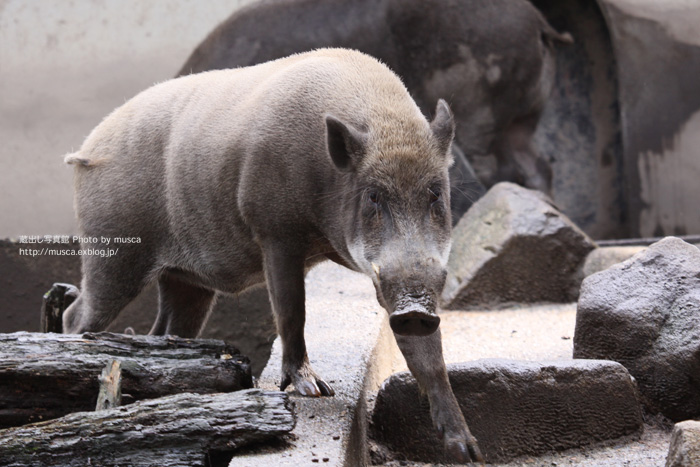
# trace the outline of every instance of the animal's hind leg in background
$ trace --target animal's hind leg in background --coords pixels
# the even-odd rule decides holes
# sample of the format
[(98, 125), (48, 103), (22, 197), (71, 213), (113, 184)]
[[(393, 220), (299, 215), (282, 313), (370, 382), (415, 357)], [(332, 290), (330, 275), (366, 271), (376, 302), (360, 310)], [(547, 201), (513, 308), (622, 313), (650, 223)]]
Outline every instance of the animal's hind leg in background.
[(103, 331), (111, 324), (124, 307), (137, 297), (148, 282), (148, 265), (145, 261), (145, 255), (140, 255), (138, 251), (130, 251), (123, 247), (115, 255), (108, 257), (98, 256), (103, 251), (96, 248), (94, 255), (86, 255), (82, 257), (82, 277), (80, 297), (65, 311), (63, 318), (63, 333), (97, 332)]
[(538, 190), (551, 196), (552, 180), (552, 169), (550, 163), (537, 152), (533, 145), (532, 139), (539, 120), (539, 113), (515, 120), (496, 138), (496, 146), (494, 152), (498, 162), (498, 171), (492, 184), (501, 181), (512, 181), (528, 188)]
[(150, 331), (151, 335), (175, 335), (187, 338), (197, 337), (203, 329), (215, 302), (215, 291), (195, 285), (177, 277), (165, 271), (158, 280), (159, 298), (159, 312), (155, 323)]
[(484, 186), (478, 179), (472, 167), (460, 147), (456, 143), (452, 143), (451, 149), (454, 161), (453, 166), (449, 168), (450, 185), (451, 189), (450, 204), (452, 215), (452, 223), (454, 227), (465, 212), (479, 199), (485, 194), (486, 190)]

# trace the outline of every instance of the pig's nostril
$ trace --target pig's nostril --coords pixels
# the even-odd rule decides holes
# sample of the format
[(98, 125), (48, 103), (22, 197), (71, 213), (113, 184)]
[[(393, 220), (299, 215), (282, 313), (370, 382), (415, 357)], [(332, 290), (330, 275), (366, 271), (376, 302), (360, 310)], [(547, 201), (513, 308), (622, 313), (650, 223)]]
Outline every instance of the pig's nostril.
[(436, 315), (429, 314), (424, 312), (409, 312), (404, 313), (395, 314), (390, 317), (390, 325), (394, 333), (401, 335), (420, 336), (425, 336), (431, 334), (437, 330), (441, 319)]

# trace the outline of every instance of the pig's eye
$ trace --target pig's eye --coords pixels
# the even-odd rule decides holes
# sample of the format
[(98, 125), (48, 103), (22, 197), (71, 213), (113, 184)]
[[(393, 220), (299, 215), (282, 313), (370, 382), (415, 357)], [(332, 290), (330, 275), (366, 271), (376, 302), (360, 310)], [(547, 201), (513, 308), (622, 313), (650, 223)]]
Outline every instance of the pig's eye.
[(379, 196), (378, 192), (374, 191), (372, 191), (368, 193), (368, 198), (371, 204), (376, 205), (380, 204), (379, 203)]
[(428, 190), (429, 192), (429, 197), (431, 205), (437, 202), (441, 197), (441, 192), (440, 188), (435, 187)]

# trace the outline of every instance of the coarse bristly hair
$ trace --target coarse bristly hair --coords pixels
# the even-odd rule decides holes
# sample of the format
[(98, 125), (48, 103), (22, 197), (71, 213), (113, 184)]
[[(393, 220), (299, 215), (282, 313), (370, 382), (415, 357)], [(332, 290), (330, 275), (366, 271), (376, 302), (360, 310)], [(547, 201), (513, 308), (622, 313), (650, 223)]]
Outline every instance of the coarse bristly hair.
[[(83, 257), (84, 299), (76, 307), (84, 311), (68, 313), (67, 328), (76, 331), (95, 327), (90, 322), (103, 324), (149, 282), (170, 275), (175, 270), (203, 288), (234, 294), (265, 279), (262, 262), (267, 244), (283, 244), (285, 251), (300, 251), (317, 261), (330, 252), (357, 270), (372, 271), (351, 254), (349, 243), (358, 233), (350, 221), (358, 212), (348, 207), (364, 196), (368, 185), (383, 186), (406, 199), (404, 205), (417, 205), (413, 198), (427, 199), (430, 188), (440, 185), (449, 208), (448, 168), (451, 161), (450, 144), (455, 131), (452, 116), (445, 102), (439, 103), (432, 124), (427, 121), (399, 78), (388, 67), (366, 54), (346, 49), (320, 49), (245, 68), (211, 71), (162, 82), (144, 91), (113, 111), (92, 131), (79, 150), (65, 157), (66, 162), (75, 166), (75, 205), (82, 234), (111, 238), (129, 236), (140, 237), (139, 245), (121, 245), (118, 255), (105, 261), (97, 257)], [(362, 146), (352, 159), (352, 176), (337, 166), (328, 151), (328, 125), (333, 121), (362, 135)], [(440, 259), (449, 248), (449, 221), (428, 236), (439, 239), (430, 254)], [(353, 187), (348, 184), (348, 177), (363, 181)], [(91, 317), (88, 308), (102, 316)], [(102, 297), (113, 297), (101, 304)]]

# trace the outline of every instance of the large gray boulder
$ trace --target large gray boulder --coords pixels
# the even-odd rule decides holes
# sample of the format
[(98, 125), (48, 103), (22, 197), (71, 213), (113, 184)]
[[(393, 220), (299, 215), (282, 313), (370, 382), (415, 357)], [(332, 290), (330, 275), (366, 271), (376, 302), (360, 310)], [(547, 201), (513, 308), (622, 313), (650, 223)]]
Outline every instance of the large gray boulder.
[(688, 420), (676, 424), (673, 430), (669, 450), (666, 461), (666, 467), (697, 467), (700, 463), (700, 421)]
[[(450, 382), (468, 424), (488, 462), (502, 462), (520, 455), (535, 455), (554, 450), (562, 450), (629, 435), (641, 433), (643, 424), (634, 384), (627, 370), (619, 363), (595, 360), (539, 362), (488, 359), (448, 366)], [(432, 427), (426, 396), (420, 395), (416, 382), (408, 371), (392, 375), (383, 385), (378, 394), (372, 417), (372, 436), (391, 450), (413, 460), (428, 462), (450, 462), (444, 456), (442, 445)]]
[(462, 217), (453, 231), (453, 244), (448, 263), (448, 276), (442, 297), (444, 309), (497, 308), (516, 302), (572, 302), (576, 300), (583, 275), (581, 268), (586, 255), (596, 246), (589, 237), (554, 207), (544, 194), (509, 183), (498, 183)]
[(574, 343), (574, 357), (615, 360), (623, 364), (637, 380), (646, 407), (653, 412), (659, 411), (676, 422), (700, 415), (700, 249), (675, 237), (667, 237), (622, 263), (584, 279), (578, 304)]

